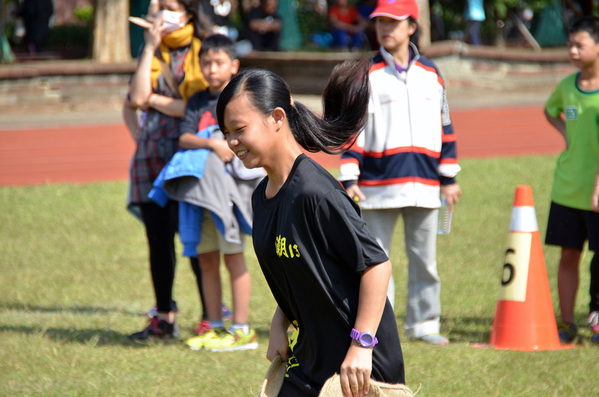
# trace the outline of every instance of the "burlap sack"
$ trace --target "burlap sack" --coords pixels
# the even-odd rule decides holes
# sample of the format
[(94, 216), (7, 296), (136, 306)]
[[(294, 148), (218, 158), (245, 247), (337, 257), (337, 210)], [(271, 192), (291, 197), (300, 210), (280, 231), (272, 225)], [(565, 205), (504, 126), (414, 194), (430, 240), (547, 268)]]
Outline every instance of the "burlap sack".
[[(391, 384), (375, 381), (371, 379), (369, 392), (365, 397), (413, 397), (414, 395), (410, 388), (401, 384)], [(319, 397), (344, 397), (340, 381), (340, 375), (336, 374), (328, 379), (321, 390)]]
[(270, 366), (268, 370), (260, 388), (259, 397), (277, 397), (281, 388), (283, 384), (284, 379), (286, 370), (286, 363), (281, 358), (281, 356), (276, 356)]
[[(260, 388), (259, 397), (277, 397), (283, 383), (286, 369), (286, 363), (282, 360), (280, 356), (277, 356), (270, 365), (264, 380)], [(365, 397), (413, 397), (414, 395), (410, 388), (404, 385), (398, 384), (388, 384), (381, 382), (371, 380), (369, 393)], [(339, 374), (336, 374), (328, 379), (321, 391), (318, 397), (344, 397), (341, 386)]]

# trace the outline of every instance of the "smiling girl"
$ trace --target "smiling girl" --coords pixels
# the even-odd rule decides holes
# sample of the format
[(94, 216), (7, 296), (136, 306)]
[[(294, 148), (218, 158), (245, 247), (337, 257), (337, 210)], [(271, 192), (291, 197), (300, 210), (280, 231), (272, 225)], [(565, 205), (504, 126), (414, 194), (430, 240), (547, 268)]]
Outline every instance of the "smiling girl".
[[(333, 72), (323, 94), (324, 114), (322, 120), (291, 97), (289, 87), (279, 76), (264, 70), (250, 70), (234, 78), (221, 94), (217, 106), (218, 121), (230, 147), (247, 168), (264, 167), (268, 174), (253, 193), (254, 214), (253, 241), (257, 257), (277, 304), (271, 327), (267, 358), (271, 361), (278, 355), (287, 362), (287, 375), (279, 396), (317, 396), (326, 379), (339, 372), (345, 396), (358, 397), (369, 391), (370, 378), (389, 383), (404, 383), (404, 366), (395, 318), (386, 295), (391, 269), (388, 257), (371, 235), (360, 217), (359, 207), (328, 172), (301, 151), (334, 153), (351, 143), (364, 125), (368, 101), (368, 61), (340, 64)], [(296, 328), (297, 335), (290, 344), (286, 334), (290, 324)]]

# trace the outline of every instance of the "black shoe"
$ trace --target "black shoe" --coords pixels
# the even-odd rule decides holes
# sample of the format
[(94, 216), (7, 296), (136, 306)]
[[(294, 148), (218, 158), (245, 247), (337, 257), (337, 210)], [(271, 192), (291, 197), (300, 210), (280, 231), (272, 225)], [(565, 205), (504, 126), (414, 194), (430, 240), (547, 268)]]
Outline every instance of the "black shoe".
[(572, 343), (576, 339), (577, 335), (577, 328), (575, 324), (572, 324), (563, 322), (558, 324), (558, 335), (561, 343)]
[(130, 335), (128, 339), (139, 340), (143, 340), (151, 337), (156, 338), (167, 339), (176, 338), (180, 336), (180, 332), (176, 322), (171, 324), (164, 320), (159, 320), (156, 316), (151, 318), (148, 326), (143, 330)]

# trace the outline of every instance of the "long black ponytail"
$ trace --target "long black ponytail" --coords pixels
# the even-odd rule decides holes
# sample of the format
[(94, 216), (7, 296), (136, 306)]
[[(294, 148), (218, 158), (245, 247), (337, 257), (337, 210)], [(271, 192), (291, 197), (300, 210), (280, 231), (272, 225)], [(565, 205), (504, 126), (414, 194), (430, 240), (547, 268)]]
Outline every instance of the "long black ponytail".
[(270, 115), (278, 106), (284, 110), (288, 119), (291, 131), (296, 141), (306, 150), (310, 152), (322, 151), (331, 154), (337, 154), (345, 150), (363, 128), (366, 121), (369, 98), (369, 59), (356, 61), (347, 61), (335, 67), (323, 92), (323, 104), (324, 114), (321, 119), (301, 103), (292, 101), (289, 87), (283, 79), (274, 73), (261, 69), (248, 70), (235, 77), (225, 88), (219, 98), (217, 105), (217, 117), (220, 128), (224, 129), (224, 111), (228, 103), (239, 94), (243, 93), (247, 94), (252, 105), (265, 115)]

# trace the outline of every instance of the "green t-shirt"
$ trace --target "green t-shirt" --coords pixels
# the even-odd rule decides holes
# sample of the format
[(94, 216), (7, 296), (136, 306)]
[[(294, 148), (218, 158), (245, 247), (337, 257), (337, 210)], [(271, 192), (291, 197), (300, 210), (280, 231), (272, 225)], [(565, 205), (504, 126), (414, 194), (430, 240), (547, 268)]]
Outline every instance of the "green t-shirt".
[(552, 201), (565, 206), (585, 210), (591, 210), (591, 199), (594, 188), (594, 183), (599, 163), (599, 90), (591, 92), (582, 91), (578, 84), (579, 72), (569, 76), (560, 82), (546, 104), (546, 111), (553, 117), (558, 117), (561, 113), (565, 114), (568, 148), (559, 156), (554, 176), (554, 182), (551, 197)]

